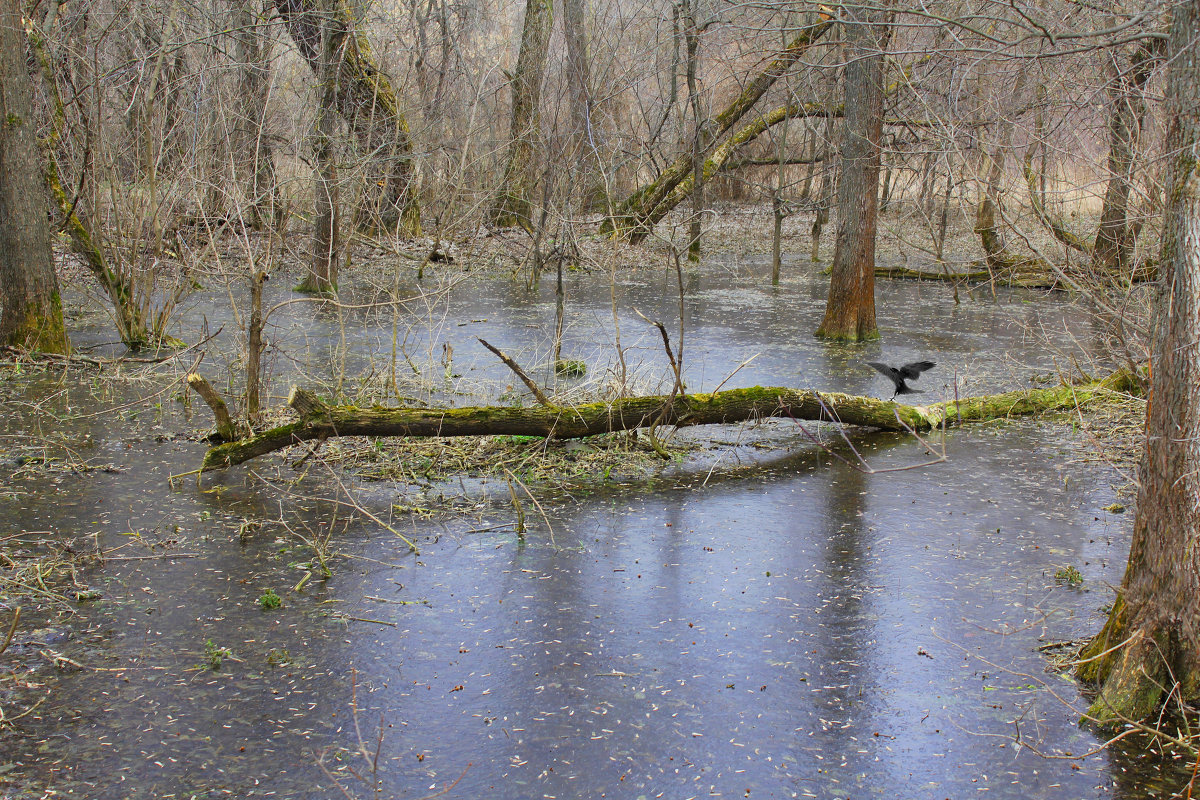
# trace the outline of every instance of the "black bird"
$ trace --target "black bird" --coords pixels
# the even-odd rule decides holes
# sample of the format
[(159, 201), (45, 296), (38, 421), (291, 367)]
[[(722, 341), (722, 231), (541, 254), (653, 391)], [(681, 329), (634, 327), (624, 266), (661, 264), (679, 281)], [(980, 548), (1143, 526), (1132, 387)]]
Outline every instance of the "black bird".
[(921, 390), (913, 389), (906, 384), (906, 380), (917, 380), (921, 373), (934, 367), (936, 363), (926, 360), (906, 364), (898, 368), (877, 362), (867, 362), (867, 364), (891, 380), (896, 385), (892, 398), (899, 394), (921, 393)]

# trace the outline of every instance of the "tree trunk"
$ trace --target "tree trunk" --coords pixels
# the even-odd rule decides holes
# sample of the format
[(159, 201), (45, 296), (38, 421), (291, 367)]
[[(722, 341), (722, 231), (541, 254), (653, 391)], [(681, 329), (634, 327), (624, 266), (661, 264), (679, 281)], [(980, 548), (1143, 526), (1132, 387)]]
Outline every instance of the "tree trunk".
[(879, 214), (883, 214), (887, 212), (890, 203), (893, 186), (894, 173), (890, 165), (884, 169), (884, 174), (882, 180), (881, 194), (878, 208)]
[(875, 243), (878, 208), (884, 90), (884, 57), (890, 33), (890, 12), (859, 7), (845, 7), (846, 63), (844, 81), (845, 128), (841, 152), (841, 177), (837, 186), (838, 225), (830, 286), (825, 317), (816, 333), (820, 338), (848, 341), (858, 341), (877, 338), (874, 296)]
[(977, 211), (974, 232), (979, 236), (989, 268), (998, 269), (1008, 266), (1011, 257), (1007, 254), (1004, 240), (996, 225), (996, 214), (999, 201), (1000, 183), (1003, 172), (1005, 155), (1004, 146), (999, 146), (993, 154), (981, 149), (981, 156), (986, 167), (986, 173), (984, 191)]
[(800, 194), (800, 200), (809, 201), (812, 191), (813, 180), (816, 170), (816, 166), (818, 162), (816, 158), (817, 150), (817, 136), (815, 127), (809, 127), (806, 132), (802, 152), (810, 154), (810, 161), (807, 167)]
[(0, 0), (0, 344), (65, 354), (69, 349), (52, 255), (47, 217), (47, 195), (40, 168), (43, 164), (36, 137), (36, 124), (32, 114), (32, 89), (28, 75), (21, 0)]
[(1200, 0), (1186, 0), (1173, 7), (1173, 19), (1167, 44), (1168, 84), (1166, 93), (1168, 133), (1165, 151), (1171, 155), (1161, 259), (1162, 284), (1157, 312), (1150, 399), (1147, 405), (1146, 443), (1140, 468), (1137, 513), (1127, 570), (1105, 627), (1083, 651), (1079, 677), (1102, 685), (1099, 694), (1086, 716), (1104, 726), (1118, 726), (1123, 720), (1146, 718), (1166, 700), (1186, 705), (1200, 699), (1200, 178), (1196, 157), (1200, 136)]
[(692, 114), (693, 127), (692, 136), (692, 184), (691, 189), (692, 215), (689, 221), (688, 246), (688, 259), (693, 262), (699, 262), (701, 249), (702, 219), (704, 204), (703, 150), (702, 129), (703, 123), (701, 101), (697, 76), (700, 36), (692, 0), (684, 0), (683, 4), (686, 77), (689, 104)]
[(512, 105), (509, 148), (501, 188), (488, 215), (491, 224), (501, 227), (519, 225), (528, 231), (533, 227), (531, 197), (538, 178), (538, 162), (535, 158), (535, 147), (540, 137), (540, 101), (553, 17), (552, 0), (527, 0), (518, 61), (511, 77)]
[(1143, 47), (1135, 52), (1127, 71), (1114, 63), (1109, 86), (1109, 112), (1108, 125), (1110, 149), (1108, 159), (1109, 177), (1092, 254), (1094, 265), (1106, 270), (1125, 271), (1135, 242), (1128, 218), (1129, 195), (1133, 174), (1135, 152), (1145, 112), (1144, 89), (1152, 71), (1154, 59)]
[(247, 352), (245, 414), (247, 419), (252, 423), (257, 419), (261, 409), (260, 395), (262, 386), (262, 357), (265, 344), (262, 336), (265, 324), (262, 309), (264, 283), (270, 278), (265, 271), (256, 270), (251, 279), (251, 310), (247, 330)]
[[(954, 187), (952, 166), (948, 163), (946, 175), (946, 188), (941, 206), (935, 238), (935, 258), (938, 263), (943, 262), (944, 245), (948, 226), (949, 212)], [(949, 153), (947, 159), (949, 163)]]
[(772, 197), (772, 212), (773, 218), (772, 241), (772, 273), (771, 282), (773, 286), (778, 286), (781, 278), (782, 258), (782, 229), (784, 217), (784, 202), (782, 197), (784, 168), (781, 162), (777, 175), (777, 182)]
[(339, 37), (326, 25), (321, 45), (326, 55), (318, 72), (320, 100), (313, 134), (314, 186), (314, 218), (313, 247), (308, 274), (303, 282), (297, 287), (298, 291), (320, 294), (336, 292), (338, 277), (338, 260), (341, 248), (339, 180), (335, 157), (336, 119), (334, 113), (337, 91), (336, 65)]
[(531, 435), (567, 439), (662, 425), (681, 427), (708, 424), (728, 424), (775, 417), (790, 417), (797, 420), (830, 421), (894, 431), (924, 431), (941, 426), (986, 421), (1055, 410), (1072, 409), (1139, 387), (1135, 377), (1122, 370), (1100, 381), (1038, 390), (1020, 390), (997, 395), (961, 399), (925, 407), (909, 406), (867, 397), (776, 387), (755, 387), (711, 393), (637, 397), (575, 406), (540, 405), (526, 408), (503, 406), (448, 409), (422, 408), (363, 408), (326, 405), (310, 392), (293, 387), (288, 403), (299, 416), (298, 422), (274, 428), (246, 440), (212, 447), (204, 456), (202, 471), (226, 468), (300, 442), (342, 436), (451, 437), (489, 435)]
[(824, 170), (821, 179), (821, 191), (816, 206), (814, 218), (810, 233), (811, 239), (810, 261), (817, 264), (820, 260), (820, 241), (825, 226), (829, 221), (837, 179), (838, 166), (830, 166)]
[[(332, 78), (333, 105), (349, 125), (361, 151), (372, 166), (367, 172), (364, 189), (368, 211), (361, 221), (367, 229), (415, 238), (421, 235), (421, 223), (409, 126), (390, 81), (379, 69), (366, 38), (359, 30), (346, 0), (274, 0), (275, 7), (302, 55), (319, 77), (326, 52), (336, 54)], [(322, 29), (329, 27), (330, 46), (322, 48)]]
[(588, 211), (605, 208), (607, 197), (600, 158), (591, 75), (591, 67), (585, 32), (584, 0), (562, 0), (562, 17), (567, 59), (567, 75), (578, 180), (583, 208)]
[(276, 190), (273, 147), (264, 133), (265, 111), (270, 90), (269, 77), (271, 58), (271, 40), (265, 28), (268, 17), (265, 0), (252, 3), (233, 0), (229, 4), (235, 59), (240, 69), (238, 80), (238, 107), (236, 111), (233, 147), (234, 165), (237, 178), (247, 198), (250, 225), (256, 230), (262, 230), (275, 218)]
[[(700, 126), (703, 137), (700, 148), (706, 154), (721, 136), (733, 128), (777, 80), (789, 71), (798, 59), (829, 30), (834, 21), (823, 12), (818, 24), (805, 29), (760, 73), (749, 82), (744, 90), (715, 117), (707, 120)], [(693, 168), (692, 148), (689, 146), (652, 182), (638, 189), (616, 206), (613, 213), (601, 227), (604, 232), (627, 237), (634, 243), (644, 240), (651, 231), (655, 223), (651, 215), (679, 183), (692, 174)]]

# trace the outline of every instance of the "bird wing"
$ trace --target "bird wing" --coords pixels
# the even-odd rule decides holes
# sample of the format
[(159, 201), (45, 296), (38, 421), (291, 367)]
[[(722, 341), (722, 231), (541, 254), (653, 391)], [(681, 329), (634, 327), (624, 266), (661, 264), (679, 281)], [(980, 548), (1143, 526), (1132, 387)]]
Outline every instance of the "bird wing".
[(897, 381), (899, 373), (896, 369), (888, 365), (878, 362), (866, 362), (868, 366), (870, 366), (893, 381)]
[(900, 367), (897, 371), (903, 378), (913, 380), (917, 379), (923, 371), (927, 371), (935, 366), (935, 363), (927, 360), (923, 360), (907, 364)]

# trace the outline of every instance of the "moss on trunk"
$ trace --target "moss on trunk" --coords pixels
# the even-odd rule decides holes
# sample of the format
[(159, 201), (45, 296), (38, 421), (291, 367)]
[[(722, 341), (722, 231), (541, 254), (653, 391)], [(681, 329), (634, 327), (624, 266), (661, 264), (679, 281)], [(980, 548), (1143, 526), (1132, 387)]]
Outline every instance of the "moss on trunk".
[(925, 431), (937, 426), (989, 420), (1073, 407), (1112, 395), (1116, 391), (1134, 391), (1138, 385), (1128, 373), (1119, 372), (1099, 382), (963, 399), (922, 408), (868, 397), (777, 387), (757, 387), (675, 396), (640, 396), (613, 402), (572, 406), (429, 408), (364, 408), (326, 405), (308, 391), (293, 387), (288, 403), (299, 415), (300, 421), (272, 429), (248, 439), (216, 446), (208, 451), (202, 463), (202, 471), (226, 468), (296, 443), (339, 436), (395, 436), (440, 437), (503, 435), (527, 435), (566, 439), (661, 425), (684, 426), (734, 423), (776, 417), (841, 423), (894, 431)]

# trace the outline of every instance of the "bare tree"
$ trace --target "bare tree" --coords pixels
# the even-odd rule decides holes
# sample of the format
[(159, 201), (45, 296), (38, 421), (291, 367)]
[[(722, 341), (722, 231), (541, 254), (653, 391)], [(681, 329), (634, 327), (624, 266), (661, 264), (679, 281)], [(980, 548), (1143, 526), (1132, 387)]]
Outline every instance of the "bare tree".
[[(824, 13), (815, 25), (805, 27), (764, 69), (747, 82), (744, 89), (715, 116), (700, 123), (700, 151), (706, 155), (717, 142), (746, 116), (760, 99), (833, 25), (832, 18)], [(693, 147), (689, 144), (655, 179), (637, 189), (615, 207), (613, 214), (605, 221), (604, 230), (629, 237), (634, 242), (644, 239), (663, 214), (659, 206), (683, 180), (694, 175)]]
[(1161, 254), (1161, 281), (1152, 367), (1152, 382), (1146, 421), (1146, 442), (1139, 472), (1138, 508), (1128, 566), (1105, 627), (1083, 651), (1079, 674), (1083, 679), (1100, 684), (1100, 691), (1087, 716), (1105, 726), (1145, 718), (1167, 699), (1189, 704), (1200, 698), (1200, 171), (1196, 170), (1200, 145), (1200, 0), (1184, 0), (1173, 6), (1173, 17), (1167, 44), (1168, 200)]
[[(323, 74), (323, 59), (333, 58), (333, 74), (328, 82), (332, 88), (334, 106), (349, 125), (362, 153), (372, 166), (363, 182), (367, 212), (361, 219), (364, 228), (411, 237), (421, 235), (420, 209), (415, 182), (414, 156), (408, 123), (390, 80), (382, 71), (346, 0), (274, 0), (275, 6), (301, 54), (317, 76)], [(328, 27), (329, 46), (323, 48), (323, 25)]]
[(1129, 201), (1137, 146), (1146, 110), (1144, 91), (1156, 60), (1151, 46), (1142, 42), (1125, 64), (1119, 50), (1109, 51), (1108, 60), (1110, 69), (1108, 126), (1109, 142), (1108, 171), (1110, 175), (1105, 194), (1093, 252), (1094, 262), (1100, 267), (1110, 270), (1124, 271), (1128, 264), (1140, 225), (1129, 219)]
[(321, 294), (336, 292), (338, 277), (338, 261), (341, 249), (340, 224), (341, 209), (338, 172), (335, 156), (335, 137), (337, 129), (336, 109), (338, 89), (337, 67), (344, 38), (337, 33), (332, 12), (335, 4), (332, 0), (316, 0), (325, 5), (327, 11), (318, 18), (321, 29), (321, 50), (320, 67), (317, 72), (318, 110), (313, 126), (312, 145), (314, 172), (314, 221), (312, 253), (307, 276), (297, 288), (301, 291)]
[(540, 116), (541, 90), (549, 47), (553, 10), (552, 0), (527, 0), (517, 64), (510, 77), (512, 96), (511, 122), (508, 152), (499, 191), (489, 214), (491, 224), (502, 227), (518, 225), (532, 230), (533, 224), (530, 199), (538, 174), (535, 158), (535, 147), (540, 135)]
[(275, 215), (277, 189), (272, 141), (265, 134), (265, 117), (270, 88), (270, 66), (272, 43), (267, 23), (270, 0), (256, 0), (250, 3), (239, 0), (228, 0), (234, 47), (234, 57), (239, 66), (237, 94), (238, 102), (231, 149), (239, 182), (249, 197), (250, 223), (255, 230), (262, 230)]
[(573, 143), (576, 154), (576, 167), (584, 208), (600, 208), (607, 199), (598, 158), (598, 131), (587, 40), (585, 33), (584, 0), (561, 0), (563, 29), (566, 46), (566, 60)]
[(697, 76), (700, 40), (705, 25), (697, 20), (697, 0), (681, 0), (680, 14), (685, 45), (685, 64), (688, 104), (694, 125), (691, 138), (692, 184), (691, 189), (692, 213), (689, 221), (688, 244), (688, 258), (692, 261), (699, 261), (701, 247), (702, 221), (705, 200), (703, 172), (704, 151), (703, 128), (705, 121), (703, 114), (701, 94)]
[(854, 341), (877, 338), (874, 295), (875, 244), (878, 211), (880, 158), (884, 112), (884, 56), (889, 42), (891, 13), (885, 9), (849, 5), (845, 10), (846, 61), (844, 84), (845, 126), (841, 151), (841, 172), (837, 193), (837, 211), (838, 225), (829, 294), (824, 318), (816, 333), (823, 338)]
[(28, 72), (21, 0), (0, 0), (0, 343), (59, 353), (67, 352), (69, 348), (51, 250), (47, 215), (47, 197), (40, 168), (43, 163), (38, 146), (32, 109), (32, 91)]

